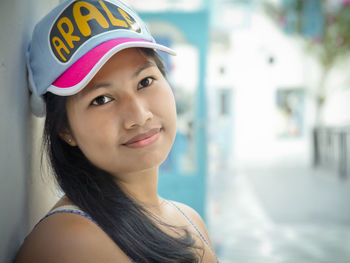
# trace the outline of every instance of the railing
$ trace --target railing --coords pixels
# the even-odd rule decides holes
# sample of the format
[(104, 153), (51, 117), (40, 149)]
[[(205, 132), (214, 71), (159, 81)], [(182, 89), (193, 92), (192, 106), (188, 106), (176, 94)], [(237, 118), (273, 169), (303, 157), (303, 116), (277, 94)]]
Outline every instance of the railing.
[(321, 167), (332, 170), (338, 173), (340, 177), (346, 178), (350, 173), (350, 144), (349, 146), (350, 138), (350, 127), (332, 127), (314, 128), (313, 133), (313, 163), (315, 167)]

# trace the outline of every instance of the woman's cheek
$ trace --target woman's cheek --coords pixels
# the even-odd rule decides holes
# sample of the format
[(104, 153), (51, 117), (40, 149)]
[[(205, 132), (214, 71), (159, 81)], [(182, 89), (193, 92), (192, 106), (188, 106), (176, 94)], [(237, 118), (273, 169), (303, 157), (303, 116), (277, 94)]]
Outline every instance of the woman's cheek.
[(158, 94), (158, 98), (157, 103), (159, 106), (159, 110), (160, 110), (170, 118), (171, 116), (172, 120), (176, 114), (176, 109), (174, 96), (170, 88), (168, 89), (164, 89)]

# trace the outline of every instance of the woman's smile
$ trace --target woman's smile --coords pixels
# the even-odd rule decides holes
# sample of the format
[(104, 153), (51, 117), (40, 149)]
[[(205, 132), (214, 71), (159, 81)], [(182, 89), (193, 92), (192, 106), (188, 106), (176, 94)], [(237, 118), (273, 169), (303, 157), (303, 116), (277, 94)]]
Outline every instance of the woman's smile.
[(160, 128), (153, 128), (144, 133), (141, 133), (131, 138), (131, 139), (121, 145), (128, 147), (133, 148), (138, 148), (145, 147), (154, 143), (159, 138), (161, 130)]

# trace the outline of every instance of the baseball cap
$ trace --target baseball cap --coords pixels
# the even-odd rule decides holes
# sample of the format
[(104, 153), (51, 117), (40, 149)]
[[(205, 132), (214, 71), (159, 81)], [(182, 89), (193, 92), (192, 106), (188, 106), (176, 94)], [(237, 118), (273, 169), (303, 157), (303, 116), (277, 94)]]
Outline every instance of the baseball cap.
[(74, 95), (84, 88), (104, 64), (115, 54), (124, 49), (133, 47), (150, 48), (163, 51), (175, 56), (175, 51), (162, 45), (157, 44), (146, 25), (135, 11), (119, 0), (69, 0), (61, 3), (36, 24), (26, 55), (28, 72), (29, 87), (31, 91), (31, 110), (38, 117), (44, 117), (46, 106), (42, 95), (48, 92), (63, 96)]

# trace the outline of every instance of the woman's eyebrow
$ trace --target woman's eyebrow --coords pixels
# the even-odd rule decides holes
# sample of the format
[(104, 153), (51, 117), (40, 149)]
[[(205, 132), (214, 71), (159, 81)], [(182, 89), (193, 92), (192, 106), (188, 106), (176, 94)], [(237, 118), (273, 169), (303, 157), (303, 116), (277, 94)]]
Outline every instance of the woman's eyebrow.
[(111, 83), (106, 82), (103, 82), (99, 83), (91, 83), (86, 86), (82, 91), (81, 94), (83, 97), (87, 96), (91, 92), (96, 90), (100, 88), (107, 88), (111, 87)]
[(97, 90), (95, 89), (102, 88), (107, 88), (111, 86), (111, 83), (97, 83), (99, 84), (92, 85), (92, 89)]
[(152, 67), (156, 66), (152, 61), (148, 61), (146, 62), (142, 65), (133, 73), (132, 77), (135, 78), (144, 70), (150, 67)]
[[(137, 70), (132, 74), (132, 78), (136, 78), (142, 71), (150, 67), (154, 67), (156, 66), (152, 61), (148, 61), (144, 63), (144, 64), (137, 68)], [(107, 82), (100, 82), (102, 83), (93, 84), (93, 83), (89, 85), (88, 84), (89, 88), (85, 90), (87, 91), (88, 89), (91, 90), (95, 90), (101, 88), (108, 88), (112, 86), (112, 84)]]

